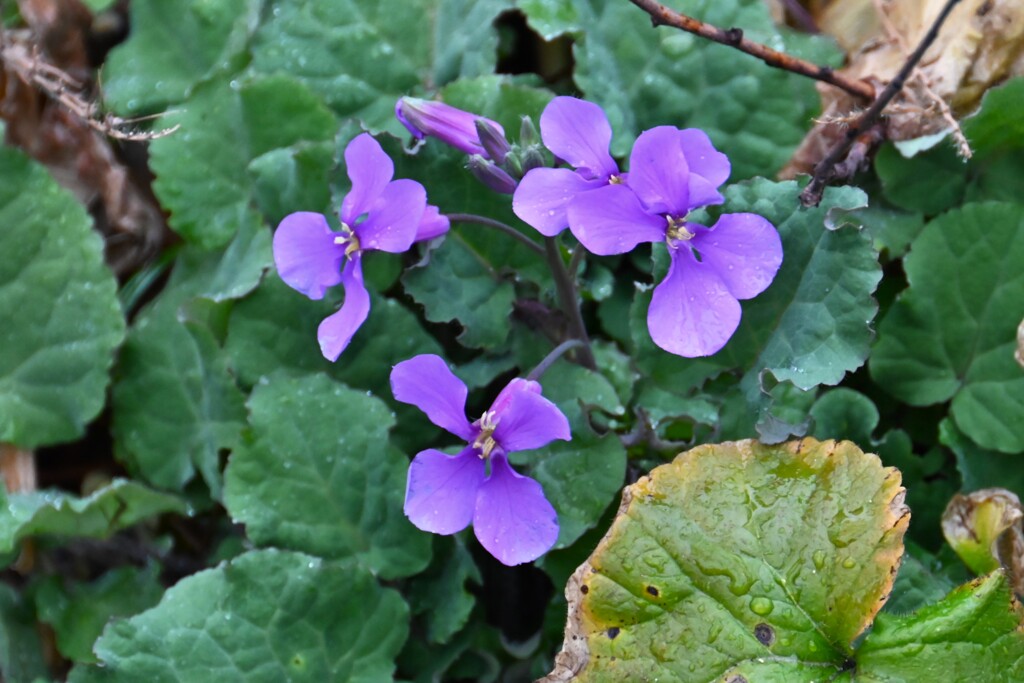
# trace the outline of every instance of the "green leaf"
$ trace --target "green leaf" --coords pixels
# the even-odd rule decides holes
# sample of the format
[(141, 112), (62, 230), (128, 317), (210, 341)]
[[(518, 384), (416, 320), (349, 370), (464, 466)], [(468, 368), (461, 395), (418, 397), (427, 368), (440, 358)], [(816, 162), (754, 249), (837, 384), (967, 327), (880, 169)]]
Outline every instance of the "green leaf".
[(871, 400), (859, 392), (844, 387), (840, 387), (827, 392), (817, 399), (810, 412), (815, 421), (814, 437), (821, 439), (847, 439), (866, 449), (873, 445), (872, 434), (879, 421), (879, 411)]
[(606, 681), (621, 680), (726, 681), (730, 672), (768, 669), (745, 680), (759, 681), (822, 680), (838, 675), (852, 652), (852, 642), (868, 626), (890, 590), (903, 548), (902, 540), (910, 515), (903, 503), (898, 473), (849, 443), (819, 442), (809, 438), (773, 447), (747, 441), (696, 447), (627, 488), (615, 522), (589, 559), (570, 579), (566, 594), (570, 603), (565, 642), (555, 670), (545, 681)]
[(392, 579), (418, 573), (429, 563), (430, 539), (405, 520), (402, 507), (408, 459), (388, 443), (388, 431), (394, 424), (394, 416), (382, 401), (336, 383), (322, 374), (291, 380), (281, 379), (255, 387), (249, 402), (251, 432), (231, 456), (225, 475), (225, 506), (235, 521), (246, 525), (247, 534), (257, 545), (275, 545), (333, 559), (354, 558), (383, 578)]
[(387, 128), (397, 133), (402, 128), (393, 115), (396, 100), (426, 82), (435, 87), (459, 77), (471, 77), (490, 73), (494, 69), (497, 39), (491, 24), (508, 3), (501, 0), (386, 0), (382, 2), (351, 0), (307, 0), (277, 4), (270, 20), (260, 27), (253, 41), (253, 70), (259, 73), (285, 73), (302, 81), (320, 96), (342, 118), (357, 118), (371, 129)]
[[(170, 226), (188, 241), (206, 249), (225, 246), (240, 229), (262, 223), (253, 201), (254, 183), (249, 174), (249, 162), (271, 151), (300, 143), (332, 140), (337, 126), (334, 116), (308, 88), (284, 74), (270, 77), (242, 77), (229, 83), (226, 78), (200, 84), (184, 104), (184, 111), (162, 118), (165, 125), (180, 124), (181, 129), (174, 134), (154, 141), (150, 147), (152, 168), (157, 177), (154, 188), (164, 207), (171, 212)], [(293, 208), (321, 209), (317, 206)]]
[(1024, 374), (1013, 359), (1019, 316), (1010, 312), (1024, 309), (1024, 214), (1020, 205), (993, 202), (967, 205), (932, 220), (914, 243), (904, 263), (909, 286), (882, 320), (869, 371), (876, 382), (892, 394), (911, 405), (927, 405), (952, 399), (951, 413), (960, 429), (982, 447), (1010, 453), (1024, 451), (1024, 432), (1019, 428), (1024, 411)]
[(274, 263), (271, 248), (271, 233), (265, 226), (256, 224), (245, 224), (223, 251), (208, 252), (194, 247), (186, 247), (180, 252), (167, 288), (161, 295), (161, 299), (167, 298), (170, 290), (177, 301), (183, 302), (190, 295), (207, 299), (217, 303), (242, 297), (257, 287), (264, 274)]
[(120, 567), (110, 571), (91, 583), (66, 585), (59, 576), (49, 576), (32, 588), (39, 620), (54, 629), (58, 649), (65, 658), (78, 662), (97, 662), (91, 648), (106, 625), (113, 617), (127, 617), (143, 611), (158, 603), (164, 591), (156, 564), (142, 570), (132, 567)]
[(5, 583), (0, 585), (0, 674), (12, 683), (20, 682), (40, 681), (48, 679), (49, 672), (43, 652), (43, 646), (31, 606), (14, 588)]
[[(574, 47), (575, 81), (587, 98), (603, 106), (616, 133), (613, 143), (614, 154), (625, 156), (636, 136), (645, 129), (664, 124), (705, 129), (717, 147), (731, 157), (734, 180), (755, 175), (772, 175), (788, 160), (806, 132), (806, 122), (820, 105), (811, 80), (765, 66), (754, 58), (669, 27), (652, 28), (650, 16), (635, 6), (616, 0), (577, 0), (574, 4), (580, 26), (585, 27)], [(808, 46), (806, 37), (793, 42), (773, 27), (767, 6), (757, 0), (689, 0), (675, 3), (674, 8), (717, 26), (742, 28), (748, 37), (784, 49), (801, 41)], [(823, 50), (817, 48), (815, 57), (823, 57)]]
[(912, 683), (929, 680), (979, 680), (1010, 683), (1024, 679), (1024, 635), (1020, 631), (1024, 611), (1013, 597), (1003, 571), (998, 571), (955, 590), (939, 603), (926, 607), (907, 618), (881, 613), (858, 652), (857, 680), (872, 683)]
[(564, 548), (572, 544), (588, 529), (594, 526), (624, 484), (626, 454), (616, 434), (599, 437), (590, 426), (586, 416), (587, 409), (594, 407), (613, 413), (622, 413), (623, 409), (615, 389), (603, 376), (577, 365), (561, 361), (548, 370), (540, 380), (545, 397), (554, 402), (568, 419), (572, 430), (572, 441), (556, 441), (544, 448), (510, 455), (510, 461), (517, 465), (529, 465), (529, 472), (543, 487), (546, 495), (558, 514), (560, 530), (554, 549)]
[(855, 211), (848, 215), (850, 219), (860, 223), (873, 235), (875, 247), (880, 251), (885, 251), (890, 258), (898, 258), (904, 255), (912, 242), (925, 226), (922, 214), (904, 212), (878, 205), (873, 197), (872, 205)]
[(275, 375), (297, 375), (321, 371), (351, 387), (373, 392), (388, 402), (403, 426), (393, 437), (394, 443), (405, 451), (414, 451), (422, 446), (424, 438), (437, 432), (420, 410), (393, 400), (390, 390), (390, 371), (395, 364), (421, 353), (441, 354), (441, 347), (423, 328), (415, 316), (394, 300), (380, 298), (371, 293), (371, 310), (367, 319), (337, 362), (331, 363), (322, 357), (316, 340), (317, 328), (321, 320), (335, 311), (341, 292), (339, 288), (329, 291), (323, 301), (311, 301), (286, 286), (275, 273), (270, 273), (256, 291), (235, 305), (229, 319), (226, 349), (241, 383), (251, 387), (263, 378)]
[(458, 339), (464, 346), (476, 348), (492, 348), (500, 346), (508, 337), (508, 324), (515, 295), (514, 287), (464, 239), (459, 231), (451, 231), (442, 246), (430, 252), (429, 261), (407, 271), (401, 280), (406, 292), (422, 305), (427, 319), (436, 322), (458, 321), (464, 328)]
[[(129, 114), (156, 112), (184, 99), (197, 83), (217, 73), (231, 73), (239, 67), (248, 42), (257, 25), (263, 6), (263, 0), (225, 0), (217, 2), (198, 0), (141, 0), (131, 4), (131, 31), (129, 39), (112, 51), (105, 63), (102, 80), (105, 101), (113, 110)], [(169, 126), (162, 118), (158, 126)]]
[(72, 440), (84, 433), (86, 424), (102, 410), (114, 352), (124, 337), (125, 324), (116, 296), (116, 281), (104, 264), (102, 238), (92, 230), (92, 220), (72, 195), (58, 186), (44, 168), (13, 149), (0, 147), (0, 288), (0, 436), (0, 441), (30, 448)]
[(982, 448), (973, 442), (958, 428), (953, 420), (946, 418), (939, 423), (939, 441), (955, 453), (957, 469), (962, 477), (962, 490), (969, 491), (993, 487), (1002, 487), (1012, 490), (1020, 496), (1024, 496), (1024, 470), (1021, 466), (1019, 454), (1006, 454)]
[(468, 550), (459, 536), (434, 536), (435, 547), (434, 560), (430, 568), (410, 581), (408, 595), (413, 615), (423, 615), (426, 623), (426, 639), (430, 644), (447, 644), (467, 623), (476, 601), (474, 596), (466, 590), (466, 584), (471, 581), (479, 585), (483, 582), (481, 575)]
[(255, 198), (262, 212), (272, 224), (277, 224), (287, 215), (297, 210), (330, 212), (330, 176), (334, 168), (334, 142), (318, 142), (314, 143), (300, 143), (291, 147), (275, 149), (256, 158), (249, 164), (248, 171), (253, 181)]
[(922, 607), (939, 601), (955, 586), (947, 576), (934, 571), (927, 565), (908, 552), (903, 558), (893, 588), (892, 593), (884, 608), (885, 612), (900, 615), (916, 611)]
[(1018, 114), (1024, 103), (1024, 78), (1017, 77), (1008, 81), (998, 87), (992, 88), (985, 93), (978, 111), (975, 115), (963, 120), (963, 130), (970, 143), (976, 158), (983, 159), (991, 155), (1007, 152), (1024, 146), (1024, 124)]
[(222, 449), (229, 449), (237, 443), (245, 419), (244, 398), (234, 383), (226, 357), (209, 329), (199, 324), (179, 322), (177, 301), (165, 293), (165, 297), (137, 320), (122, 350), (113, 391), (114, 418), (113, 429), (118, 457), (142, 478), (161, 488), (180, 490), (199, 472), (215, 497), (219, 497), (221, 487), (220, 458)]
[(526, 15), (530, 27), (540, 35), (546, 42), (564, 34), (579, 31), (581, 27), (579, 21), (581, 11), (577, 4), (574, 0), (517, 0), (516, 5), (518, 9)]
[(952, 142), (947, 140), (943, 144), (910, 158), (905, 158), (891, 145), (883, 146), (875, 157), (875, 169), (881, 181), (886, 199), (899, 208), (928, 215), (936, 215), (961, 203), (967, 181), (965, 160), (961, 159)]
[(212, 671), (222, 683), (301, 681), (372, 683), (390, 681), (394, 659), (408, 634), (408, 608), (395, 590), (381, 588), (367, 570), (355, 564), (327, 562), (307, 555), (270, 549), (248, 553), (217, 567), (186, 578), (167, 591), (158, 606), (133, 618), (110, 624), (94, 648), (103, 668), (75, 667), (68, 680), (73, 683), (85, 681), (123, 682), (151, 681), (155, 683), (209, 680)]
[(123, 528), (131, 526), (144, 519), (166, 513), (187, 514), (188, 507), (183, 500), (175, 496), (152, 490), (134, 481), (116, 479), (112, 483), (84, 498), (53, 490), (8, 494), (0, 486), (0, 556), (9, 556), (22, 539), (35, 536), (82, 537), (104, 538)]

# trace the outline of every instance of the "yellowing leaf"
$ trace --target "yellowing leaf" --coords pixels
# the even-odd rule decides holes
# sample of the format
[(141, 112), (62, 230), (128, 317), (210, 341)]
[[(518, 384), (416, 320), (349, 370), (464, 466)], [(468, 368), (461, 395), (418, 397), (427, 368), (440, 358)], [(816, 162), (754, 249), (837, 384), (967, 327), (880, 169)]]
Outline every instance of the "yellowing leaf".
[[(877, 456), (864, 453), (851, 443), (805, 439), (775, 446), (746, 441), (696, 447), (626, 489), (616, 520), (591, 557), (571, 577), (566, 592), (570, 608), (564, 644), (553, 672), (542, 681), (622, 681), (631, 680), (713, 681), (738, 668), (761, 671), (773, 681), (827, 680), (844, 670), (854, 640), (871, 622), (890, 591), (903, 551), (903, 537), (910, 519), (898, 470), (883, 467)], [(769, 660), (771, 671), (760, 669)]]

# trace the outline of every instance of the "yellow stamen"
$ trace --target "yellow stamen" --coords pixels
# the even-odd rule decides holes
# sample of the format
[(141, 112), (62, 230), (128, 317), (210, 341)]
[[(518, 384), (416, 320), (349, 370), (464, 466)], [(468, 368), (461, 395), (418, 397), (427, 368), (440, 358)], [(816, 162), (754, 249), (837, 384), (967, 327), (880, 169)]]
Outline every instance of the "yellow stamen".
[(481, 431), (471, 446), (480, 450), (479, 458), (484, 459), (489, 458), (497, 444), (492, 435), (497, 426), (498, 422), (494, 420), (494, 414), (491, 410), (484, 413), (479, 422)]
[(340, 245), (347, 245), (345, 251), (345, 256), (349, 257), (354, 253), (360, 250), (361, 247), (358, 238), (350, 227), (346, 223), (341, 223), (342, 233), (338, 235), (334, 238), (334, 243)]
[(620, 176), (616, 175), (611, 175), (608, 180), (609, 184), (616, 185), (622, 184), (622, 180)]
[(695, 237), (695, 233), (689, 231), (686, 227), (685, 220), (673, 218), (672, 216), (666, 216), (668, 226), (666, 234), (667, 240), (671, 242), (678, 241), (686, 241)]

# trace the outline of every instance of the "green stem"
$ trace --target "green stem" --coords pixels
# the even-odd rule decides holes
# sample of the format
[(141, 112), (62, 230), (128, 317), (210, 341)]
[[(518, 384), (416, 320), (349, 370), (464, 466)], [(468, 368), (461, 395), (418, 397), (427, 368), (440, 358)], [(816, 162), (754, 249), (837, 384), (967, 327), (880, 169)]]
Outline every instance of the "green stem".
[(527, 375), (526, 379), (532, 381), (538, 381), (545, 372), (567, 351), (573, 348), (583, 347), (584, 343), (578, 339), (572, 339), (564, 342), (559, 345), (554, 349)]
[(583, 343), (578, 354), (580, 364), (589, 369), (596, 370), (596, 364), (590, 344), (589, 338), (581, 314), (576, 286), (563, 261), (556, 238), (550, 237), (545, 237), (544, 244), (544, 251), (554, 279), (561, 307), (569, 319), (570, 328), (574, 337)]
[(511, 226), (496, 220), (473, 214), (451, 213), (446, 215), (450, 221), (482, 225), (502, 232), (516, 239), (532, 250), (536, 253), (541, 254), (545, 253), (544, 249), (539, 245), (528, 237)]

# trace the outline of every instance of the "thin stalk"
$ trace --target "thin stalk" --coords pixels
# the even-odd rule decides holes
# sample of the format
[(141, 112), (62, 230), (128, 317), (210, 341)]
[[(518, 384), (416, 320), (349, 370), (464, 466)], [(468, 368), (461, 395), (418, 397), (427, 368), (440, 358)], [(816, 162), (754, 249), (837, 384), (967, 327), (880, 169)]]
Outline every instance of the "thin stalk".
[(580, 363), (589, 369), (596, 370), (596, 362), (594, 358), (586, 328), (581, 315), (577, 291), (574, 280), (569, 274), (563, 261), (556, 239), (552, 237), (545, 237), (544, 244), (544, 251), (554, 279), (561, 307), (569, 319), (570, 328), (574, 337), (583, 343), (578, 354)]
[(532, 381), (538, 381), (547, 370), (566, 352), (574, 348), (581, 348), (585, 346), (584, 342), (578, 339), (573, 339), (563, 342), (554, 349), (527, 375), (526, 379)]
[(473, 214), (451, 213), (446, 215), (450, 221), (482, 225), (502, 232), (519, 241), (536, 253), (543, 255), (545, 254), (544, 248), (511, 226), (496, 220)]

